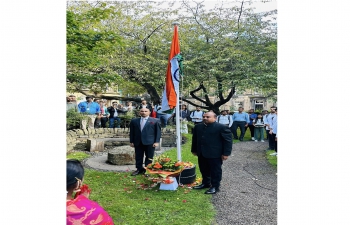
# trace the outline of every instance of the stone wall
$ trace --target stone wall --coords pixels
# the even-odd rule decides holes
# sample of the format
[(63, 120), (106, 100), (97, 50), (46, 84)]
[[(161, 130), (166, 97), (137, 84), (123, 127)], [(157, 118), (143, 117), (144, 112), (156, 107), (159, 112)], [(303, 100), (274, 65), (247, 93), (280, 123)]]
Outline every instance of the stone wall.
[[(129, 138), (129, 129), (121, 128), (102, 128), (92, 129), (86, 128), (88, 129), (75, 129), (67, 131), (66, 136), (66, 151), (68, 152), (72, 150), (87, 150), (87, 139), (90, 138)], [(162, 128), (162, 147), (176, 147), (176, 133), (175, 129)], [(104, 146), (117, 146), (121, 144), (118, 142), (106, 142)]]

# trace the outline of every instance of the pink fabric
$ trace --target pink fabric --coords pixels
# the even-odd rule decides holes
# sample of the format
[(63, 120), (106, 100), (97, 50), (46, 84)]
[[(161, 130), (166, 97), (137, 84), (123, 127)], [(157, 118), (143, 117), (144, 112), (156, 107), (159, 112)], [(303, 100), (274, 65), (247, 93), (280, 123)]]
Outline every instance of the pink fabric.
[(104, 107), (101, 107), (100, 109), (103, 116), (105, 114), (104, 109)]
[(114, 225), (112, 218), (108, 214), (98, 203), (91, 200), (87, 198), (83, 195), (79, 195), (77, 198), (67, 202), (66, 206), (67, 218), (67, 225)]

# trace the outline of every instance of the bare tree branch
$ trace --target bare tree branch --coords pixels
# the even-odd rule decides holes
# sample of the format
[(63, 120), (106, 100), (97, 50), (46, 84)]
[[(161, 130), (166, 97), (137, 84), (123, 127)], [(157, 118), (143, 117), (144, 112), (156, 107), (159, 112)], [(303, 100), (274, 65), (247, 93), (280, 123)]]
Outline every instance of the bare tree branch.
[(242, 0), (241, 6), (238, 19), (237, 24), (238, 22), (237, 29), (237, 36), (234, 41), (238, 41), (237, 40), (239, 36), (239, 30), (240, 20), (243, 9), (244, 0)]

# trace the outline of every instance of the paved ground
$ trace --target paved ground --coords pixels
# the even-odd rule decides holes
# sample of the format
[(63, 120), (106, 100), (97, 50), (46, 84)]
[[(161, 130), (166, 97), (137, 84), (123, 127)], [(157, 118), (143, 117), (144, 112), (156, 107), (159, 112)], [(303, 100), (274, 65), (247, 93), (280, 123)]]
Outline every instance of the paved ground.
[[(268, 143), (255, 142), (251, 141), (245, 141), (234, 144), (232, 154), (223, 164), (223, 178), (221, 184), (220, 192), (213, 196), (212, 201), (214, 206), (217, 211), (216, 224), (221, 225), (272, 225), (277, 224), (277, 169), (269, 164), (265, 157), (265, 151), (268, 147)], [(84, 166), (104, 171), (131, 171), (135, 170), (135, 165), (123, 166), (110, 165), (106, 163), (107, 159), (107, 152), (102, 153), (94, 153), (93, 156), (84, 161)], [(163, 148), (159, 151), (156, 151), (156, 154), (160, 154), (170, 148)], [(204, 192), (206, 190), (198, 190)]]
[(213, 196), (212, 201), (217, 211), (216, 222), (220, 225), (231, 225), (235, 224), (246, 225), (270, 225), (277, 224), (277, 169), (269, 164), (265, 157), (265, 151), (268, 147), (268, 143), (255, 142), (251, 141), (245, 141), (234, 144), (232, 154), (223, 164), (223, 178), (221, 184), (220, 192)]
[[(83, 165), (88, 168), (90, 168), (101, 171), (113, 171), (126, 172), (131, 171), (129, 172), (136, 170), (136, 169), (135, 165), (126, 165), (120, 166), (111, 164), (107, 162), (108, 154), (108, 150), (103, 151), (105, 152), (91, 153), (90, 153), (92, 156), (84, 160), (83, 161)], [(155, 155), (158, 155), (174, 147), (161, 147), (160, 151), (155, 151)]]

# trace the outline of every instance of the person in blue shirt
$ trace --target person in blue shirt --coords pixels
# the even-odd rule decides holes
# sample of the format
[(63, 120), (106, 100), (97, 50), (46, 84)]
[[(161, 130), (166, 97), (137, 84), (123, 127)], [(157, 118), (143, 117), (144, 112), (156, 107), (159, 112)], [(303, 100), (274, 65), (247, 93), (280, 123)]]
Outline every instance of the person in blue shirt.
[[(98, 103), (94, 102), (93, 103), (93, 99), (91, 96), (87, 96), (86, 99), (86, 101), (80, 102), (78, 105), (78, 111), (85, 114), (89, 117), (89, 121), (88, 126), (89, 124), (89, 129), (94, 129), (94, 123), (97, 116), (98, 115), (100, 114), (100, 107)], [(86, 129), (87, 119), (83, 119), (81, 122), (82, 129)]]
[(238, 112), (233, 114), (232, 116), (232, 120), (233, 122), (231, 128), (231, 132), (233, 133), (234, 139), (238, 139), (237, 130), (238, 126), (240, 129), (241, 133), (239, 139), (242, 142), (245, 134), (246, 126), (247, 128), (249, 122), (249, 117), (247, 113), (243, 112), (244, 108), (243, 107), (239, 107)]
[(247, 130), (249, 128), (251, 135), (251, 139), (254, 141), (255, 140), (254, 135), (254, 128), (255, 128), (253, 124), (253, 121), (257, 118), (257, 114), (254, 111), (254, 109), (250, 109), (248, 113), (249, 117), (249, 121), (248, 126), (244, 129)]

